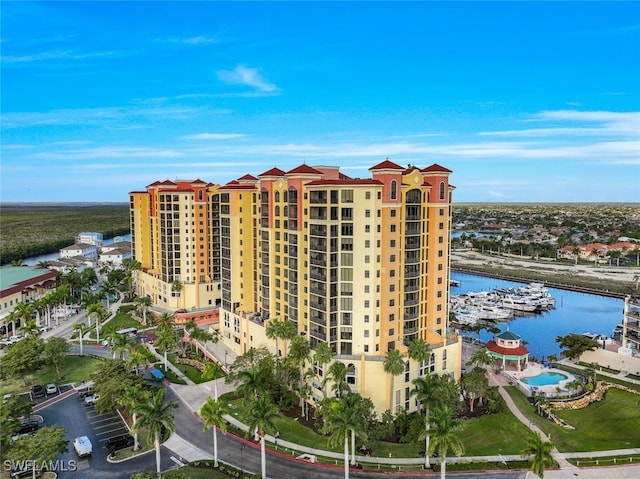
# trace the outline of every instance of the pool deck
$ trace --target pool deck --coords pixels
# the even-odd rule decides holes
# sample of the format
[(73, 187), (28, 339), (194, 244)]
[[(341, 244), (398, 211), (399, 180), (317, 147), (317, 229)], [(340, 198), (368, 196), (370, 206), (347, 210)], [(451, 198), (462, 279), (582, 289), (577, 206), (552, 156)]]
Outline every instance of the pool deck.
[[(521, 371), (503, 371), (502, 374), (510, 379), (517, 380), (522, 386), (538, 393), (543, 392), (546, 394), (553, 395), (557, 394), (557, 387), (562, 391), (567, 391), (566, 385), (571, 382), (575, 381), (576, 377), (572, 374), (558, 369), (546, 367), (539, 363), (535, 362), (529, 362), (527, 368)], [(521, 379), (540, 375), (544, 373), (558, 373), (568, 378), (560, 381), (556, 384), (537, 386), (528, 384), (522, 381)]]

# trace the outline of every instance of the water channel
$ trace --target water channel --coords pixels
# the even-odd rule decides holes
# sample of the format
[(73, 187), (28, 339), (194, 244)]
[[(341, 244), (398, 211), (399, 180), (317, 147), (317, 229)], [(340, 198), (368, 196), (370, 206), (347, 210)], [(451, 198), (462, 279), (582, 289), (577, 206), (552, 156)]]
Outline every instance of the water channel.
[[(540, 314), (516, 317), (508, 322), (495, 323), (502, 331), (509, 330), (517, 334), (528, 342), (527, 346), (531, 355), (539, 359), (551, 354), (560, 355), (560, 349), (554, 338), (572, 333), (586, 333), (601, 334), (611, 337), (614, 327), (622, 322), (624, 301), (618, 299), (548, 287), (549, 292), (556, 300), (556, 308)], [(516, 287), (526, 284), (469, 274), (451, 272), (451, 279), (461, 282), (459, 287), (451, 287), (451, 295), (461, 294), (470, 291), (489, 291), (497, 288)], [(480, 337), (484, 341), (491, 339), (493, 335), (483, 330)]]

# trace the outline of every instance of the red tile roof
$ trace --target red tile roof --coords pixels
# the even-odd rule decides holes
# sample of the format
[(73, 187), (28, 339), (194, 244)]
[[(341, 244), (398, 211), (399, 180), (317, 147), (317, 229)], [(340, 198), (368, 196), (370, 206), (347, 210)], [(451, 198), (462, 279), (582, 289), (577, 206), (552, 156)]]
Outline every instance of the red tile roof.
[(303, 164), (291, 170), (286, 173), (287, 175), (296, 174), (316, 174), (321, 176), (322, 172), (306, 164)]
[(285, 172), (282, 170), (276, 167), (274, 167), (267, 171), (258, 175), (258, 177), (269, 176), (284, 176)]
[(257, 181), (257, 178), (255, 177), (250, 174), (247, 174), (238, 179), (238, 181), (246, 180)]
[(438, 164), (434, 164), (430, 166), (421, 170), (423, 172), (435, 172), (452, 173), (452, 170), (450, 170)]
[(404, 170), (405, 168), (394, 163), (387, 159), (386, 160), (368, 169), (371, 171), (381, 170), (385, 169)]
[(525, 356), (529, 354), (529, 350), (523, 346), (519, 346), (515, 348), (509, 348), (498, 345), (495, 341), (491, 340), (486, 343), (486, 347), (489, 351), (505, 356)]

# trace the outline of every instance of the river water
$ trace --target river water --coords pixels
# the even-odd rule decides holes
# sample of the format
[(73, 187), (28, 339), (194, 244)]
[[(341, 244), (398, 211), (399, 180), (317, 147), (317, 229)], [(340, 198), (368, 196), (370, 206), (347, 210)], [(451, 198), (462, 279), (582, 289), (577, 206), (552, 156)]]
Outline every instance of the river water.
[[(587, 333), (601, 334), (611, 337), (613, 329), (616, 325), (622, 323), (624, 302), (619, 299), (552, 288), (548, 288), (549, 292), (556, 300), (555, 309), (536, 315), (517, 317), (507, 322), (495, 324), (503, 331), (509, 330), (517, 334), (527, 341), (530, 355), (540, 359), (551, 354), (560, 355), (560, 349), (554, 338), (572, 333)], [(451, 295), (461, 294), (470, 291), (488, 291), (496, 288), (517, 287), (526, 284), (474, 275), (452, 272), (450, 279), (460, 281), (460, 287), (451, 287)], [(481, 339), (485, 341), (492, 339), (492, 334), (482, 330)]]

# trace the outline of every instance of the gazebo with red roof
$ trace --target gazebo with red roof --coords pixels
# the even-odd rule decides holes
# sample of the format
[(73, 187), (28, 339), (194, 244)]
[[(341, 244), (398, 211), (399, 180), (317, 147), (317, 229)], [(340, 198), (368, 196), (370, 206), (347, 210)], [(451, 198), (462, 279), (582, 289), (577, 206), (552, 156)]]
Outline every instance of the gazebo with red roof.
[(502, 369), (506, 370), (508, 365), (515, 366), (517, 371), (527, 368), (529, 351), (521, 343), (521, 336), (509, 331), (505, 331), (495, 336), (494, 340), (487, 342), (486, 346), (491, 355), (495, 358), (502, 361)]

